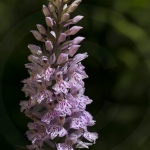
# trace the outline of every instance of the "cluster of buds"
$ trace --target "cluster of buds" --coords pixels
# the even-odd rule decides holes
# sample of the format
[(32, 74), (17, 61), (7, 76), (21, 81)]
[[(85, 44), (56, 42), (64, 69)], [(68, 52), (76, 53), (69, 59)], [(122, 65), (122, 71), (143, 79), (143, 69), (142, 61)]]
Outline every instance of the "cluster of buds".
[[(93, 126), (95, 123), (91, 114), (86, 111), (86, 105), (91, 103), (93, 101), (83, 94), (85, 90), (83, 79), (88, 77), (84, 70), (85, 67), (80, 62), (87, 57), (87, 53), (79, 54), (74, 55), (80, 47), (79, 43), (85, 38), (80, 36), (73, 38), (75, 39), (70, 40), (70, 36), (76, 34), (83, 27), (77, 26), (72, 26), (84, 17), (79, 15), (70, 20), (70, 15), (77, 7), (82, 0), (76, 0), (71, 3), (70, 0), (50, 0), (47, 8), (44, 4), (42, 10), (45, 17), (47, 27), (46, 29), (43, 25), (37, 24), (37, 30), (31, 30), (35, 38), (43, 43), (43, 47), (37, 46), (38, 45), (29, 44), (28, 47), (32, 54), (28, 58), (30, 63), (24, 65), (28, 70), (30, 77), (22, 81), (24, 84), (22, 90), (29, 99), (20, 102), (21, 110), (27, 116), (33, 121), (27, 124), (29, 129), (26, 133), (27, 137), (32, 143), (31, 145), (27, 145), (27, 149), (33, 149), (40, 150), (48, 145), (59, 150), (72, 150), (76, 148), (86, 148), (94, 143), (98, 137), (97, 133), (93, 132), (88, 132), (87, 127), (89, 126)], [(90, 141), (91, 142), (83, 142), (82, 139)]]

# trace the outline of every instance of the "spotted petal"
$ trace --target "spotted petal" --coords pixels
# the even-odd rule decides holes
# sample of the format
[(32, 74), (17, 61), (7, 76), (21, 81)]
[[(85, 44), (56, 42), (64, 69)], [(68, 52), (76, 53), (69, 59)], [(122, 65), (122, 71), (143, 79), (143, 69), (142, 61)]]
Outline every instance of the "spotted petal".
[(86, 132), (83, 134), (84, 138), (85, 138), (91, 142), (94, 142), (94, 145), (97, 138), (98, 138), (98, 134), (94, 132), (90, 133), (91, 132)]
[(49, 81), (51, 76), (52, 76), (53, 72), (54, 74), (55, 69), (49, 67), (45, 69), (44, 69), (42, 73), (41, 72), (41, 76), (45, 79), (43, 80)]
[(56, 143), (57, 150), (75, 150), (72, 148), (73, 147), (65, 143), (58, 143), (57, 145)]
[(49, 124), (51, 121), (52, 120), (57, 116), (60, 115), (60, 112), (56, 111), (57, 110), (53, 110), (48, 112), (42, 117), (42, 119), (41, 120), (46, 123)]
[(70, 125), (71, 128), (76, 129), (83, 128), (84, 126), (84, 121), (82, 119), (78, 118), (73, 118)]
[(32, 107), (36, 104), (36, 101), (31, 99), (27, 101), (22, 101), (20, 102), (20, 106), (23, 106), (21, 108), (21, 112), (22, 112), (26, 109), (30, 109)]
[(70, 85), (65, 81), (59, 81), (61, 82), (57, 82), (53, 87), (53, 88), (57, 93), (61, 93), (61, 92), (65, 94), (69, 93), (68, 92), (68, 89), (66, 88), (70, 88)]
[(67, 133), (67, 131), (61, 126), (56, 124), (51, 126), (47, 129), (47, 133), (50, 134), (50, 138), (53, 139), (58, 135), (59, 135), (59, 137), (65, 136)]
[(59, 102), (55, 109), (68, 115), (71, 115), (71, 110), (69, 109), (73, 107), (66, 101), (62, 101), (60, 102)]

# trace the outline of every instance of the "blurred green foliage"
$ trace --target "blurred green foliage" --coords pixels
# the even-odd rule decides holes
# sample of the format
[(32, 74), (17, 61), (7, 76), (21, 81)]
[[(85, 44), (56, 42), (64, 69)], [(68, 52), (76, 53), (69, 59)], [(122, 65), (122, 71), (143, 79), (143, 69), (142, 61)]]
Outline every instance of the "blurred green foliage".
[[(98, 131), (99, 137), (96, 144), (90, 147), (90, 150), (150, 150), (150, 124), (149, 101), (149, 96), (150, 79), (149, 75), (150, 67), (150, 21), (149, 17), (150, 13), (150, 0), (94, 0), (83, 0), (82, 4), (79, 7), (72, 15), (73, 16), (79, 14), (85, 16), (82, 21), (78, 24), (84, 27), (79, 33), (80, 36), (85, 36), (86, 40), (83, 42), (79, 52), (88, 52), (89, 56), (83, 63), (86, 67), (86, 71), (89, 76), (89, 78), (85, 80), (86, 89), (85, 94), (89, 96), (94, 102), (86, 108), (90, 111), (97, 121), (95, 127), (89, 128), (92, 131)], [(0, 0), (0, 20), (1, 24), (0, 33), (1, 46), (0, 51), (2, 55), (0, 55), (0, 60), (3, 61), (8, 57), (8, 51), (11, 50), (11, 52), (3, 70), (2, 82), (3, 102), (10, 120), (23, 136), (27, 129), (26, 125), (29, 120), (20, 112), (19, 103), (21, 99), (22, 101), (25, 97), (21, 89), (23, 85), (20, 81), (29, 76), (24, 66), (25, 63), (28, 63), (27, 57), (30, 53), (26, 46), (29, 44), (39, 44), (28, 31), (34, 29), (36, 23), (44, 23), (44, 17), (41, 12), (41, 8), (43, 4), (47, 4), (48, 0)], [(2, 134), (0, 137), (1, 145), (6, 149), (13, 149), (12, 145), (5, 138)], [(15, 134), (13, 130), (10, 131), (10, 135)], [(16, 142), (12, 137), (12, 141)], [(21, 143), (19, 140), (18, 145)]]

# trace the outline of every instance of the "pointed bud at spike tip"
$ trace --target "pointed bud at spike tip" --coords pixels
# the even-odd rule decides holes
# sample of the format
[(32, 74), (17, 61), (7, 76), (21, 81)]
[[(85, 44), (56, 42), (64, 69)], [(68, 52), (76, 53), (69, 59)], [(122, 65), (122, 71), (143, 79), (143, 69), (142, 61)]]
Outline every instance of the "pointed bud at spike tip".
[(32, 33), (37, 40), (40, 41), (44, 42), (45, 41), (41, 34), (37, 31), (36, 30), (32, 30), (29, 32), (33, 32)]
[(35, 25), (37, 26), (37, 28), (41, 34), (46, 34), (46, 29), (44, 28), (45, 27), (39, 24)]
[(52, 13), (55, 12), (55, 8), (51, 2), (49, 2), (48, 7), (51, 13), (52, 11)]
[(50, 16), (50, 13), (48, 8), (44, 5), (43, 5), (42, 9), (43, 13), (45, 16), (45, 17)]

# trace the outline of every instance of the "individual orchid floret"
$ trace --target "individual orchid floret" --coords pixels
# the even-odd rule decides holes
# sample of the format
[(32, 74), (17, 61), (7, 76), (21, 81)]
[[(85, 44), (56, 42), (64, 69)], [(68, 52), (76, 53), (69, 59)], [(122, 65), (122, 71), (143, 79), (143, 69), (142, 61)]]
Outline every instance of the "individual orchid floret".
[(88, 57), (87, 53), (82, 53), (84, 54), (79, 54), (75, 55), (73, 59), (73, 63), (77, 63)]
[(77, 148), (82, 149), (80, 148), (85, 148), (89, 149), (89, 147), (87, 147), (92, 145), (92, 143), (83, 142), (80, 140), (78, 140), (76, 147)]
[(71, 113), (71, 108), (72, 108), (71, 104), (68, 104), (70, 103), (66, 100), (61, 100), (61, 102), (60, 100), (56, 106), (55, 110), (56, 110), (66, 115), (69, 115), (70, 116), (72, 112)]
[[(98, 134), (94, 132), (89, 132), (87, 128), (94, 125), (95, 121), (90, 113), (86, 110), (86, 106), (93, 102), (89, 97), (84, 95), (85, 90), (84, 79), (88, 78), (81, 61), (88, 57), (87, 52), (76, 54), (80, 46), (79, 44), (86, 38), (79, 36), (72, 39), (71, 36), (76, 34), (83, 28), (80, 26), (69, 26), (76, 24), (84, 17), (79, 15), (71, 19), (70, 13), (71, 13), (77, 8), (81, 1), (82, 0), (72, 0), (49, 0), (48, 6), (43, 5), (42, 10), (46, 23), (46, 27), (40, 24), (36, 24), (37, 30), (31, 30), (32, 33), (36, 40), (42, 42), (42, 46), (31, 44), (27, 45), (31, 52), (31, 53), (28, 57), (29, 63), (25, 64), (25, 66), (28, 70), (29, 74), (29, 78), (23, 80), (24, 85), (22, 90), (27, 98), (27, 100), (22, 100), (19, 105), (21, 106), (20, 111), (26, 113), (24, 114), (32, 120), (27, 125), (29, 130), (26, 132), (27, 138), (31, 141), (31, 145), (27, 145), (26, 147), (31, 150), (44, 150), (46, 145), (59, 150), (73, 150), (77, 148), (89, 148), (90, 145), (95, 144), (96, 139), (98, 138)], [(81, 141), (82, 139), (90, 141), (90, 143)]]
[(51, 123), (51, 121), (62, 114), (61, 112), (56, 110), (55, 108), (54, 110), (55, 106), (54, 103), (52, 102), (54, 101), (47, 103), (48, 107), (48, 112), (47, 112), (42, 116), (41, 120), (46, 123), (49, 124)]
[[(57, 93), (62, 93), (67, 94), (68, 92), (68, 90), (70, 87), (69, 83), (68, 83), (62, 79), (60, 78), (53, 87), (53, 88), (56, 92)], [(57, 80), (57, 79), (56, 78), (56, 80)]]
[(65, 117), (61, 116), (60, 117), (59, 116), (57, 120), (56, 118), (56, 121), (50, 125), (49, 126), (46, 131), (50, 136), (50, 139), (54, 140), (52, 139), (56, 138), (56, 136), (63, 137), (67, 134), (67, 132), (65, 128), (63, 126), (65, 122)]
[(21, 108), (21, 112), (25, 111), (24, 110), (32, 108), (36, 103), (36, 100), (29, 99), (28, 101), (22, 101), (20, 102), (20, 106), (23, 106)]
[(73, 135), (67, 136), (67, 137), (65, 141), (65, 143), (59, 143), (56, 145), (57, 149), (58, 150), (73, 150), (72, 146), (77, 142), (77, 136), (76, 136), (72, 134)]

